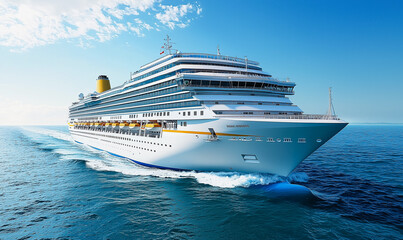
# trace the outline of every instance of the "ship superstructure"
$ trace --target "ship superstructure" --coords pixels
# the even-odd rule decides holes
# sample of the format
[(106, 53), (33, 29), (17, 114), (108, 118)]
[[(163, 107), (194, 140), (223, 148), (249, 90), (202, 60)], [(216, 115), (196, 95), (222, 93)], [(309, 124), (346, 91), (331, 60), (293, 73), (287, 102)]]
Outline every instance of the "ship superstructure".
[(325, 115), (305, 115), (300, 108), (292, 103), (288, 96), (294, 95), (295, 82), (281, 81), (264, 72), (257, 62), (240, 58), (209, 54), (171, 52), (171, 44), (165, 44), (166, 55), (141, 67), (138, 71), (132, 74), (130, 80), (119, 86), (110, 89), (108, 76), (100, 75), (97, 81), (97, 92), (82, 96), (69, 109), (69, 129), (74, 140), (125, 158), (145, 166), (181, 170), (259, 172), (276, 174), (286, 176), (303, 160), (348, 124), (330, 113)]

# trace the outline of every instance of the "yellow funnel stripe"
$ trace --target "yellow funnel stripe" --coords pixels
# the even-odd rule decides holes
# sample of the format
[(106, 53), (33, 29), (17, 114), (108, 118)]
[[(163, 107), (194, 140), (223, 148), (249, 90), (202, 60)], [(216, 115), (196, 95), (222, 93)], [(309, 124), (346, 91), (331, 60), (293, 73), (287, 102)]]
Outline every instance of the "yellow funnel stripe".
[(110, 89), (110, 84), (109, 80), (105, 79), (98, 79), (97, 82), (96, 87), (96, 91), (99, 93), (101, 93)]

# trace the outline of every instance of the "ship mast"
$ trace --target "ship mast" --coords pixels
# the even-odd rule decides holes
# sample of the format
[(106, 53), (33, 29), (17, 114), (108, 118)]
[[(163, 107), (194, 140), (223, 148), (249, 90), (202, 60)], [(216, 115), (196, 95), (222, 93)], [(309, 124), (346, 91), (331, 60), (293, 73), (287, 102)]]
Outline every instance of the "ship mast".
[(332, 96), (331, 87), (329, 87), (329, 104), (327, 113), (328, 117), (334, 116), (336, 115), (332, 102)]
[(171, 54), (172, 44), (174, 43), (170, 42), (171, 38), (170, 39), (169, 35), (167, 35), (166, 39), (163, 39), (167, 42), (165, 42), (163, 47), (168, 54)]

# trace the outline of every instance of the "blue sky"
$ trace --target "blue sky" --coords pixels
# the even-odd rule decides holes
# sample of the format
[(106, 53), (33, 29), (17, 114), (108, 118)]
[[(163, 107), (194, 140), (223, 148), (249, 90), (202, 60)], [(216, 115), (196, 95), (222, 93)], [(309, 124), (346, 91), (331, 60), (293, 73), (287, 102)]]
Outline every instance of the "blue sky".
[(335, 111), (341, 118), (353, 123), (403, 123), (402, 97), (403, 75), (403, 1), (352, 1), (334, 0), (301, 1), (297, 0), (261, 1), (212, 1), (208, 0), (190, 1), (118, 0), (102, 1), (76, 0), (62, 2), (41, 0), (33, 2), (28, 0), (12, 1), (4, 0), (0, 4), (0, 124), (65, 124), (69, 105), (76, 100), (80, 92), (87, 93), (95, 90), (95, 80), (99, 74), (108, 74), (113, 87), (129, 79), (129, 73), (137, 70), (141, 65), (158, 58), (165, 34), (169, 34), (178, 49), (183, 52), (198, 52), (215, 53), (219, 43), (222, 55), (245, 57), (259, 62), (265, 71), (281, 79), (289, 78), (297, 84), (296, 95), (290, 98), (307, 113), (325, 113), (328, 105), (328, 87), (332, 87)]

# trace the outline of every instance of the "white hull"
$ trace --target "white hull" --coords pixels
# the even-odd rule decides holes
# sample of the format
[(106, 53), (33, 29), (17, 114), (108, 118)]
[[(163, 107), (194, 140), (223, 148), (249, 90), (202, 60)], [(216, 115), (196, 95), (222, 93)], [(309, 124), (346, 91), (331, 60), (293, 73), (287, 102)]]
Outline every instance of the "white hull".
[[(164, 129), (161, 136), (157, 138), (117, 133), (105, 132), (97, 130), (85, 130), (70, 128), (72, 137), (76, 141), (127, 159), (146, 166), (182, 170), (211, 171), (228, 171), (268, 173), (287, 176), (308, 156), (346, 126), (345, 122), (338, 120), (264, 120), (252, 119), (248, 120), (242, 119), (207, 119), (188, 121), (189, 125), (185, 127), (179, 126), (176, 130)], [(213, 128), (219, 138), (211, 140), (212, 136), (208, 129)]]

